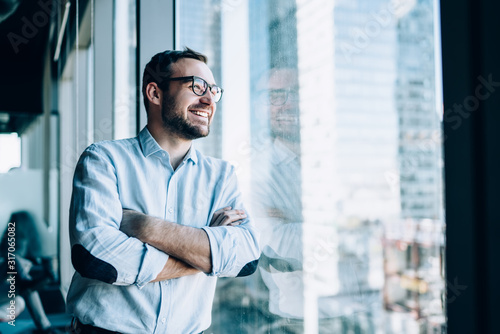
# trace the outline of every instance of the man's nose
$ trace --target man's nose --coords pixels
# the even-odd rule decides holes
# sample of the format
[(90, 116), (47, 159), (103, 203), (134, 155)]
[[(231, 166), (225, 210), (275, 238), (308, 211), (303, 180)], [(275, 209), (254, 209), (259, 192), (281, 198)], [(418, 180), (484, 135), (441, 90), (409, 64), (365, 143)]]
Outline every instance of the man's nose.
[(216, 104), (213, 96), (210, 90), (211, 89), (207, 89), (204, 95), (202, 95), (200, 100), (204, 103), (210, 105)]

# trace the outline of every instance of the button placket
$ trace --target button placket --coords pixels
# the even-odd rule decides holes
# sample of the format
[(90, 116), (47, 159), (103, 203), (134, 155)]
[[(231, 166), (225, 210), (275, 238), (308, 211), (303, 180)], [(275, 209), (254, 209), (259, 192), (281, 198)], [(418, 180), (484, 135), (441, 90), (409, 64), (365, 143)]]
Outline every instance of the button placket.
[[(158, 314), (157, 323), (155, 331), (155, 334), (160, 333), (164, 333), (165, 331), (166, 318), (165, 315), (168, 314), (168, 305), (161, 303), (160, 306), (160, 310)], [(161, 300), (167, 300), (168, 296), (169, 296), (168, 285), (166, 284), (159, 284), (161, 296)], [(164, 283), (169, 281), (163, 281), (160, 283)]]
[(173, 222), (176, 222), (177, 217), (175, 209), (176, 208), (177, 194), (177, 178), (175, 172), (170, 179), (168, 183), (167, 193), (166, 210), (166, 219)]

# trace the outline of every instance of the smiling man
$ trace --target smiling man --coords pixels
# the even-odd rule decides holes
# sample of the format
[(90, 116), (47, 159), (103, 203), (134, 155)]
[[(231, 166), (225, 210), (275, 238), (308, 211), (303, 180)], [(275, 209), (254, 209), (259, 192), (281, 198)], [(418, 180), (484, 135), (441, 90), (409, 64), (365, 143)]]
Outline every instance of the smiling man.
[(136, 138), (96, 143), (86, 149), (76, 167), (70, 213), (70, 236), (72, 248), (72, 261), (76, 270), (67, 298), (68, 311), (74, 316), (72, 329), (78, 333), (199, 333), (209, 327), (211, 320), (211, 311), (217, 276), (236, 277), (250, 275), (255, 271), (260, 253), (255, 229), (244, 209), (233, 167), (225, 161), (204, 156), (193, 147), (193, 140), (207, 135), (223, 90), (217, 86), (205, 56), (190, 49), (179, 51), (165, 51), (154, 56), (146, 66), (143, 79), (143, 95), (148, 117), (147, 125)]

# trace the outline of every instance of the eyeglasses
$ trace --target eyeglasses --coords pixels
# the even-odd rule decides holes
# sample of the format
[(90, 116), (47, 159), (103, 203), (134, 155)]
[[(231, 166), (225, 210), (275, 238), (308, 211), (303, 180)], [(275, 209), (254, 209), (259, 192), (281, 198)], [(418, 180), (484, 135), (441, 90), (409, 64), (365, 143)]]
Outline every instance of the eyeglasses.
[(298, 92), (293, 89), (269, 89), (271, 90), (266, 90), (259, 93), (261, 101), (269, 105), (278, 106), (284, 105), (288, 101), (298, 101)]
[(170, 81), (187, 81), (191, 80), (191, 87), (194, 94), (198, 96), (203, 96), (209, 88), (213, 99), (215, 102), (219, 102), (222, 96), (223, 89), (215, 85), (209, 85), (203, 78), (196, 76), (188, 76), (184, 77), (167, 78), (163, 80), (163, 82)]

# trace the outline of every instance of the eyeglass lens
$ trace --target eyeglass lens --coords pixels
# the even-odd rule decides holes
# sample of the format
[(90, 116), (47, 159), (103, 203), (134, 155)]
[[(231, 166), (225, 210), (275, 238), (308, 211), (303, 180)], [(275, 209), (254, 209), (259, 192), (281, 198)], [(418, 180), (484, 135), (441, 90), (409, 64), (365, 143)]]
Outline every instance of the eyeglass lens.
[[(198, 77), (193, 77), (193, 91), (196, 95), (200, 96), (204, 95), (209, 87), (208, 83), (203, 79)], [(214, 85), (210, 87), (210, 91), (216, 103), (219, 101), (222, 95), (222, 92), (220, 87)]]
[(271, 105), (278, 106), (285, 104), (287, 100), (287, 91), (282, 89), (278, 89), (274, 90), (270, 90), (269, 93), (269, 101)]

